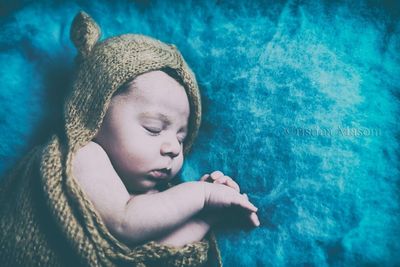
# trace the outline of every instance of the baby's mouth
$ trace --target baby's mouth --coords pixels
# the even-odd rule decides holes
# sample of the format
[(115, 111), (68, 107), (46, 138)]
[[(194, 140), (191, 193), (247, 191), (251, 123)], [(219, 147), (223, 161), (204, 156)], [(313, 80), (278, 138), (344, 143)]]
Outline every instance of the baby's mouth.
[(171, 174), (171, 168), (162, 168), (164, 169), (159, 169), (153, 170), (149, 173), (150, 177), (157, 180), (169, 178)]

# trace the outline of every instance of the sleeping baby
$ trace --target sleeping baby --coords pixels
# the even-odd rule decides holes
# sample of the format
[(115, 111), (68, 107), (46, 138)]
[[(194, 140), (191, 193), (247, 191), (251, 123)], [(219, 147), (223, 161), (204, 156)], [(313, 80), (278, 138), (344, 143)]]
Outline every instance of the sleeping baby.
[(0, 261), (9, 266), (209, 266), (208, 253), (212, 247), (222, 265), (215, 239), (209, 232), (214, 225), (224, 223), (226, 211), (235, 211), (236, 218), (245, 218), (252, 226), (260, 226), (255, 207), (233, 179), (219, 171), (204, 175), (195, 181), (179, 183), (178, 177), (184, 161), (184, 157), (189, 151), (199, 130), (201, 115), (200, 92), (194, 75), (175, 46), (167, 44), (143, 35), (127, 34), (99, 41), (100, 29), (91, 17), (82, 11), (74, 19), (71, 29), (71, 38), (78, 50), (76, 75), (71, 93), (64, 106), (65, 132), (54, 134), (47, 144), (32, 150), (0, 187), (1, 225)]

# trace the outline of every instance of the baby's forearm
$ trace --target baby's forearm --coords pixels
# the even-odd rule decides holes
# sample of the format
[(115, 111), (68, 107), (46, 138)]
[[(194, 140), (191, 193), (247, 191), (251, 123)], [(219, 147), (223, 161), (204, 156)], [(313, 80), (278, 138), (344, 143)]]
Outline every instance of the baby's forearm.
[(201, 241), (210, 229), (210, 224), (203, 220), (197, 217), (188, 220), (187, 222), (177, 229), (163, 237), (155, 240), (156, 242), (167, 245), (177, 247), (181, 247), (187, 244), (194, 242)]
[(162, 237), (180, 227), (192, 217), (203, 209), (205, 199), (204, 182), (189, 182), (180, 184), (160, 193), (139, 195), (131, 198), (126, 205), (124, 213), (121, 217), (121, 223), (115, 228), (117, 237), (129, 244), (133, 245)]

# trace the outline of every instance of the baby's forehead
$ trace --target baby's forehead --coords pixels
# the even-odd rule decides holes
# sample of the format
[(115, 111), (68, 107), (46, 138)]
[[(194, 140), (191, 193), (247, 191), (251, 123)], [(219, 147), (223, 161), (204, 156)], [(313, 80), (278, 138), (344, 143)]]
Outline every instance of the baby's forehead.
[(175, 109), (183, 113), (189, 112), (189, 101), (185, 89), (181, 84), (164, 72), (158, 71), (150, 72), (139, 76), (130, 83), (127, 89), (127, 97), (129, 97), (138, 104), (143, 105), (152, 105), (156, 108), (164, 108)]
[[(186, 91), (183, 85), (174, 78), (162, 71), (158, 70), (142, 74), (136, 77), (132, 80), (123, 86), (126, 90), (133, 94), (139, 96), (156, 95), (163, 94), (160, 90), (165, 89), (169, 89), (174, 91), (182, 91), (186, 96)], [(179, 92), (172, 92), (177, 93)]]
[(165, 85), (147, 86), (147, 87), (135, 85), (129, 89), (130, 91), (128, 97), (129, 97), (138, 104), (149, 105), (155, 105), (158, 109), (167, 106), (176, 108), (180, 109), (184, 109), (189, 108), (189, 103), (187, 95), (185, 90), (182, 86), (181, 88), (175, 87), (174, 88), (168, 87), (163, 86)]

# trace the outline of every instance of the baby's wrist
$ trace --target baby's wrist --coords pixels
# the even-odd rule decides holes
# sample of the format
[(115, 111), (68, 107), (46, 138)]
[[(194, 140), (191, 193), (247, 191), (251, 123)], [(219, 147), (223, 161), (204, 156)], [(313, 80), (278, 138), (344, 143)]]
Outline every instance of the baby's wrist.
[(208, 205), (210, 193), (209, 183), (208, 182), (198, 181), (199, 182), (196, 182), (200, 184), (202, 188), (202, 192), (203, 204), (202, 210), (206, 208)]

